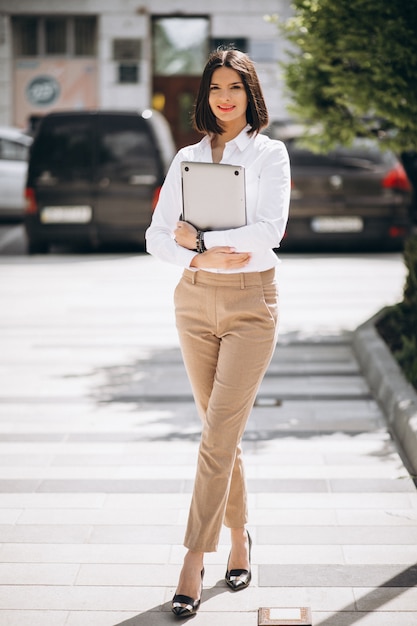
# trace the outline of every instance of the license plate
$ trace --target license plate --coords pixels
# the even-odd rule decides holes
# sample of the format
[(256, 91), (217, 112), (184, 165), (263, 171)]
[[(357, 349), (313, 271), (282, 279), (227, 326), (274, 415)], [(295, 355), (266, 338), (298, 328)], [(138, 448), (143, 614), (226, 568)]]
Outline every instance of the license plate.
[(322, 216), (313, 218), (311, 222), (311, 227), (314, 232), (319, 233), (348, 233), (361, 232), (363, 229), (363, 219), (356, 216)]
[(46, 206), (41, 211), (41, 222), (45, 224), (69, 223), (74, 224), (82, 224), (90, 222), (92, 217), (92, 208), (89, 206)]

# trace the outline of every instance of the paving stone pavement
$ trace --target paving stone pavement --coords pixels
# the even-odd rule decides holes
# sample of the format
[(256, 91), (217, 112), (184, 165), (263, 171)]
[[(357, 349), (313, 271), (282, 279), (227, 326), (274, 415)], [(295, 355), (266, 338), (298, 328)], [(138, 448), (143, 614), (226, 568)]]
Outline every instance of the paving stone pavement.
[[(182, 541), (192, 487), (199, 435), (199, 423), (176, 343), (133, 337), (131, 324), (126, 325), (131, 337), (122, 350), (123, 325), (115, 340), (103, 333), (84, 332), (79, 309), (81, 302), (64, 296), (55, 277), (52, 282), (63, 299), (47, 310), (38, 302), (32, 327), (24, 310), (7, 320), (8, 334), (2, 334), (8, 357), (0, 357), (3, 380), (0, 397), (0, 626), (157, 626), (175, 623), (169, 609), (184, 552)], [(314, 626), (415, 626), (417, 622), (417, 493), (388, 430), (383, 414), (371, 394), (352, 352), (350, 331), (318, 335), (284, 332), (262, 385), (244, 438), (250, 506), (250, 531), (253, 538), (253, 582), (246, 591), (234, 595), (223, 582), (229, 548), (227, 532), (222, 534), (219, 552), (207, 555), (203, 602), (193, 623), (203, 626), (256, 626), (258, 607), (311, 607)], [(62, 326), (52, 319), (62, 311)], [(80, 274), (79, 291), (87, 291)]]

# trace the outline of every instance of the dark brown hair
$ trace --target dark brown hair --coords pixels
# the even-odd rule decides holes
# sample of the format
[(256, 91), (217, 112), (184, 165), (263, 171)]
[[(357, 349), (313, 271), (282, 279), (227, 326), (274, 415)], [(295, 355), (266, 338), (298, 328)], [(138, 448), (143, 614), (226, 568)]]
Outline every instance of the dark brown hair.
[(248, 99), (248, 104), (246, 112), (246, 119), (251, 128), (248, 134), (252, 134), (261, 130), (267, 126), (269, 119), (262, 91), (254, 64), (246, 54), (236, 49), (219, 49), (211, 53), (204, 69), (194, 109), (193, 120), (194, 128), (200, 132), (211, 134), (222, 134), (224, 130), (211, 110), (209, 102), (210, 87), (214, 71), (221, 67), (226, 67), (235, 70), (240, 76), (244, 85)]

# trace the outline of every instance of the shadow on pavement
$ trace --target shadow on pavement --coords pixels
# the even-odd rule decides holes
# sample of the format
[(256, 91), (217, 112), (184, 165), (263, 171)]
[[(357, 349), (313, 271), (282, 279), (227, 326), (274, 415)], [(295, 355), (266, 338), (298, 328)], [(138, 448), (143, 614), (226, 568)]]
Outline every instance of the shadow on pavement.
[[(417, 586), (417, 564), (405, 569), (398, 575), (388, 580), (382, 585), (374, 589), (357, 600), (358, 611), (352, 612), (352, 606), (348, 605), (324, 620), (316, 622), (314, 626), (352, 626), (364, 618), (365, 613), (375, 612), (388, 602), (397, 598), (410, 588)], [(162, 624), (172, 624), (174, 620), (170, 610), (170, 602), (166, 602), (134, 617), (113, 626), (158, 626)], [(220, 581), (210, 589), (205, 589), (202, 602), (202, 607), (205, 601), (223, 593), (230, 593), (227, 589), (220, 586)], [(389, 598), (383, 593), (382, 589), (390, 589), (391, 593)], [(217, 615), (214, 619), (218, 624)], [(313, 614), (315, 607), (311, 607)], [(393, 611), (393, 620), (395, 614)]]
[[(348, 606), (343, 608), (334, 615), (319, 622), (314, 626), (351, 626), (359, 621), (363, 619), (365, 613), (375, 612), (388, 602), (397, 598), (410, 588), (417, 586), (417, 565), (413, 565), (405, 569), (398, 575), (388, 580), (382, 585), (369, 592), (356, 601), (357, 609), (357, 613), (352, 613)], [(392, 591), (389, 600), (382, 590), (388, 588)], [(395, 612), (393, 612), (393, 625), (395, 622)]]
[[(187, 623), (191, 623), (195, 616), (182, 621), (175, 618), (171, 611), (171, 602), (167, 602), (162, 605), (157, 606), (134, 617), (114, 625), (115, 626), (159, 626), (160, 624)], [(204, 589), (201, 607), (208, 600), (224, 593), (233, 593), (224, 586), (224, 581), (218, 581), (218, 583), (209, 589)]]

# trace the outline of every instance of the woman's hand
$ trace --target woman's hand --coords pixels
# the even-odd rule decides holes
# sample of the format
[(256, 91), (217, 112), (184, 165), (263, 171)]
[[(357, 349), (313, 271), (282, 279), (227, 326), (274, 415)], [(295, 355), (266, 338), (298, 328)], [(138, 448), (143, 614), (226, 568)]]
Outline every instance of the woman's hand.
[[(240, 269), (246, 266), (249, 262), (251, 258), (251, 254), (247, 252), (236, 252), (234, 248), (226, 246), (218, 246), (208, 249), (206, 252), (198, 254), (192, 259), (190, 266), (199, 269)], [(196, 250), (196, 241), (197, 229), (187, 222), (179, 221), (174, 232), (175, 240), (179, 245), (190, 250)]]
[(181, 246), (190, 250), (196, 250), (196, 241), (197, 229), (193, 226), (187, 222), (183, 221), (179, 221), (176, 228), (174, 232), (175, 241)]
[(226, 246), (219, 246), (208, 249), (205, 253), (198, 254), (191, 260), (190, 267), (200, 269), (223, 269), (227, 270), (244, 268), (249, 262), (251, 258), (251, 254), (247, 252), (236, 252), (234, 248)]

